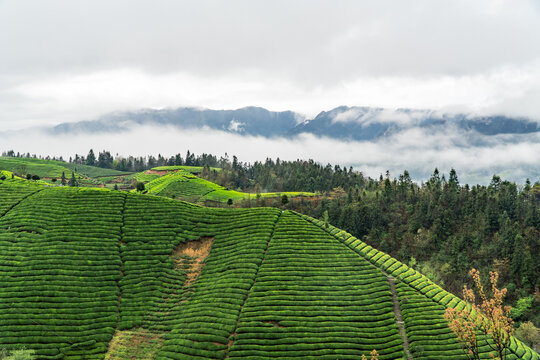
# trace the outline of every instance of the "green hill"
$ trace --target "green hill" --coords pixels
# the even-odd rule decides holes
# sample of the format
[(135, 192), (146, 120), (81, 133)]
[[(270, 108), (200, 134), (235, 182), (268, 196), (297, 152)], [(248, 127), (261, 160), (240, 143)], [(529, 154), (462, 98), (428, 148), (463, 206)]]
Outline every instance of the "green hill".
[[(203, 172), (204, 167), (202, 166), (194, 166), (178, 165), (174, 165), (172, 166), (161, 166), (152, 168), (152, 170), (163, 171), (168, 171), (183, 170), (189, 172), (193, 174), (199, 174)], [(211, 168), (207, 168), (211, 171), (215, 171), (217, 172), (222, 171), (222, 169), (217, 167), (209, 167)]]
[[(149, 181), (146, 185), (146, 189), (148, 193), (193, 202), (213, 201), (226, 203), (229, 199), (236, 201), (257, 198), (257, 194), (243, 192), (227, 189), (219, 185), (204, 179), (198, 177), (189, 171), (189, 167), (179, 167), (165, 167), (152, 169), (153, 171), (135, 174), (133, 177), (139, 181)], [(305, 192), (287, 192), (277, 193), (264, 193), (258, 194), (264, 198), (275, 198), (284, 195), (289, 197), (308, 196), (315, 196), (315, 193)], [(169, 171), (165, 174), (155, 174), (161, 171)]]
[[(319, 221), (296, 213), (272, 208), (232, 209), (207, 208), (164, 198), (102, 189), (46, 187), (30, 182), (0, 181), (0, 347), (15, 348), (22, 346), (36, 350), (40, 359), (255, 359), (271, 358), (357, 359), (375, 349), (381, 354), (380, 359), (402, 359), (409, 347), (414, 359), (467, 359), (441, 316), (446, 306), (461, 307), (465, 304), (414, 270), (342, 231)], [(511, 359), (540, 359), (538, 355), (513, 338)], [(487, 346), (482, 342), (482, 358), (488, 359)], [(400, 315), (405, 331), (400, 332)]]
[(79, 186), (87, 186), (92, 187), (101, 186), (105, 186), (108, 177), (114, 178), (131, 174), (132, 173), (78, 164), (74, 164), (61, 161), (31, 158), (13, 157), (0, 157), (0, 170), (13, 172), (24, 177), (26, 174), (37, 175), (45, 182), (52, 183), (52, 179), (60, 179), (63, 172), (68, 180), (73, 173), (78, 182)]
[(67, 178), (73, 170), (77, 176), (83, 176), (93, 178), (103, 176), (118, 176), (130, 173), (110, 169), (106, 169), (97, 167), (78, 164), (73, 164), (55, 160), (50, 160), (30, 158), (12, 157), (0, 157), (0, 169), (8, 170), (8, 171), (34, 174), (46, 178), (60, 178), (63, 171)]

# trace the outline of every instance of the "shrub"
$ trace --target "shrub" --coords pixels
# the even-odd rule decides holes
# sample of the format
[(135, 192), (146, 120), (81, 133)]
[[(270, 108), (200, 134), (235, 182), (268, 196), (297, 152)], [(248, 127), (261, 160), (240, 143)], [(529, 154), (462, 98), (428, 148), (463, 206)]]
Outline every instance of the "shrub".
[(143, 192), (145, 189), (145, 184), (141, 182), (137, 182), (136, 186), (136, 190), (139, 192)]
[(519, 328), (516, 331), (516, 336), (530, 346), (533, 347), (538, 344), (540, 344), (540, 329), (534, 326), (534, 324), (530, 321), (521, 324)]

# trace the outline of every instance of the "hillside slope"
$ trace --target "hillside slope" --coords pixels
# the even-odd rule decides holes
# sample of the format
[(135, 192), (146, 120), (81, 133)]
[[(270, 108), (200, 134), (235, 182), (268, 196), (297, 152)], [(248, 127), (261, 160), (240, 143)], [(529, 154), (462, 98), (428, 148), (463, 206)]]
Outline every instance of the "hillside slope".
[(70, 177), (72, 170), (77, 177), (82, 176), (88, 177), (111, 176), (117, 176), (129, 174), (129, 173), (115, 170), (65, 162), (61, 161), (31, 158), (17, 157), (0, 156), (0, 169), (11, 171), (17, 171), (24, 174), (28, 173), (37, 175), (44, 178), (60, 178), (63, 172), (66, 177)]
[[(134, 178), (140, 181), (150, 180), (145, 186), (147, 193), (187, 201), (194, 203), (207, 201), (221, 203), (225, 203), (230, 199), (235, 202), (238, 201), (252, 199), (257, 199), (257, 194), (241, 192), (225, 188), (217, 184), (196, 176), (191, 171), (182, 170), (187, 167), (176, 167), (160, 167), (141, 173), (135, 174)], [(306, 197), (314, 196), (317, 194), (310, 192), (284, 192), (278, 193), (275, 192), (271, 193), (260, 193), (259, 196), (263, 198), (277, 198), (282, 196), (293, 197), (305, 196)], [(154, 172), (166, 173), (162, 176), (153, 174)]]
[[(0, 347), (15, 348), (22, 345), (37, 350), (40, 359), (174, 359), (277, 358), (356, 359), (376, 348), (382, 359), (402, 359), (409, 347), (414, 359), (466, 359), (448, 328), (441, 317), (445, 306), (464, 306), (459, 300), (413, 270), (338, 229), (324, 226), (320, 221), (291, 212), (270, 208), (242, 209), (212, 209), (162, 198), (100, 189), (54, 188), (5, 180), (0, 185)], [(514, 339), (510, 359), (540, 359), (535, 353)], [(402, 315), (406, 332), (402, 331), (394, 318)], [(483, 358), (489, 358), (483, 343)], [(391, 276), (398, 280), (394, 288)]]

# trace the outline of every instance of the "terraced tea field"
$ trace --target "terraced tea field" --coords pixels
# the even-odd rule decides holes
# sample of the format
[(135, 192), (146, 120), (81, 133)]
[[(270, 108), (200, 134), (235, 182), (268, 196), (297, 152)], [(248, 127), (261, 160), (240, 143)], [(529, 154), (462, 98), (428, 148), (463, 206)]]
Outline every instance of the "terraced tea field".
[[(419, 273), (336, 228), (297, 213), (271, 208), (237, 209), (208, 208), (160, 197), (100, 189), (47, 187), (30, 182), (6, 179), (0, 182), (0, 347), (12, 349), (23, 346), (36, 351), (40, 359), (356, 359), (376, 348), (381, 359), (467, 359), (441, 316), (446, 306), (462, 307), (467, 305)], [(510, 359), (540, 359), (539, 355), (513, 338)], [(403, 318), (403, 332), (395, 319)], [(490, 358), (484, 345), (482, 359)]]
[(106, 169), (97, 167), (70, 163), (60, 161), (29, 158), (5, 157), (0, 157), (0, 169), (15, 172), (21, 172), (25, 174), (29, 173), (34, 175), (38, 175), (42, 178), (55, 178), (59, 179), (64, 171), (66, 177), (71, 176), (71, 172), (74, 171), (77, 177), (93, 178), (105, 176), (117, 176), (129, 174), (129, 173), (119, 171), (110, 169)]
[[(257, 194), (247, 193), (227, 189), (219, 185), (198, 177), (191, 172), (184, 170), (185, 166), (176, 166), (174, 167), (160, 167), (141, 173), (135, 174), (133, 177), (139, 181), (151, 180), (146, 184), (147, 193), (157, 195), (183, 200), (195, 203), (200, 202), (211, 201), (225, 203), (230, 199), (234, 202), (249, 199), (253, 200), (257, 198)], [(277, 198), (286, 195), (290, 198), (301, 196), (315, 196), (315, 193), (303, 192), (287, 192), (277, 193), (261, 193), (260, 196), (264, 198)]]
[[(193, 166), (163, 166), (136, 173), (125, 172), (85, 165), (68, 163), (60, 161), (30, 158), (0, 157), (0, 171), (7, 171), (10, 177), (13, 171), (23, 176), (27, 174), (38, 175), (41, 179), (37, 182), (59, 185), (59, 180), (63, 172), (68, 181), (73, 171), (79, 187), (104, 187), (112, 189), (116, 186), (123, 190), (134, 189), (137, 182), (145, 182), (147, 193), (197, 203), (227, 203), (230, 198), (234, 202), (248, 199), (255, 200), (258, 195), (251, 193), (246, 193), (228, 189), (194, 175), (202, 172), (203, 167)], [(299, 197), (308, 197), (316, 195), (315, 193), (303, 192), (288, 192), (276, 193), (260, 193), (261, 198), (278, 198), (285, 194), (290, 198)], [(221, 168), (210, 168), (211, 171), (221, 171)], [(50, 179), (58, 179), (54, 184)]]

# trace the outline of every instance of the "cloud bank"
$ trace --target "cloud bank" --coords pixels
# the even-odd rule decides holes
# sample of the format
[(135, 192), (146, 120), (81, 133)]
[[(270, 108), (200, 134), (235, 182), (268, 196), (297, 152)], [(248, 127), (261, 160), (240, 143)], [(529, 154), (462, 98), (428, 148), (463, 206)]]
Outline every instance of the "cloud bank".
[(351, 166), (369, 176), (377, 177), (388, 170), (396, 177), (405, 170), (409, 171), (416, 180), (426, 180), (436, 167), (447, 173), (452, 168), (456, 169), (462, 183), (488, 183), (492, 175), (496, 173), (507, 179), (523, 183), (527, 177), (534, 181), (540, 181), (540, 166), (536, 155), (540, 153), (540, 134), (516, 135), (502, 135), (486, 137), (481, 145), (469, 146), (472, 141), (468, 137), (477, 135), (447, 128), (444, 132), (430, 132), (426, 129), (411, 128), (375, 142), (343, 142), (327, 138), (320, 138), (306, 134), (290, 139), (281, 138), (277, 139), (244, 136), (212, 130), (180, 130), (176, 128), (151, 126), (138, 128), (128, 133), (100, 135), (46, 135), (42, 132), (16, 132), (0, 138), (1, 150), (13, 149), (17, 151), (62, 156), (67, 159), (75, 154), (86, 154), (90, 148), (99, 151), (106, 149), (115, 154), (144, 156), (161, 154), (166, 157), (178, 153), (185, 154), (188, 149), (198, 154), (204, 153), (237, 155), (244, 162), (264, 161), (267, 157), (291, 160), (312, 158), (323, 164), (327, 163)]
[(19, 129), (29, 126), (91, 119), (111, 111), (188, 106), (231, 109), (246, 106), (260, 106), (274, 110), (291, 110), (312, 116), (322, 110), (342, 105), (393, 108), (415, 108), (491, 114), (522, 115), (540, 120), (540, 45), (536, 35), (540, 33), (540, 5), (536, 0), (420, 1), (313, 1), (309, 0), (260, 2), (243, 0), (228, 2), (206, 0), (197, 2), (122, 0), (109, 1), (27, 0), (2, 0), (0, 4), (0, 122), (3, 129)]

